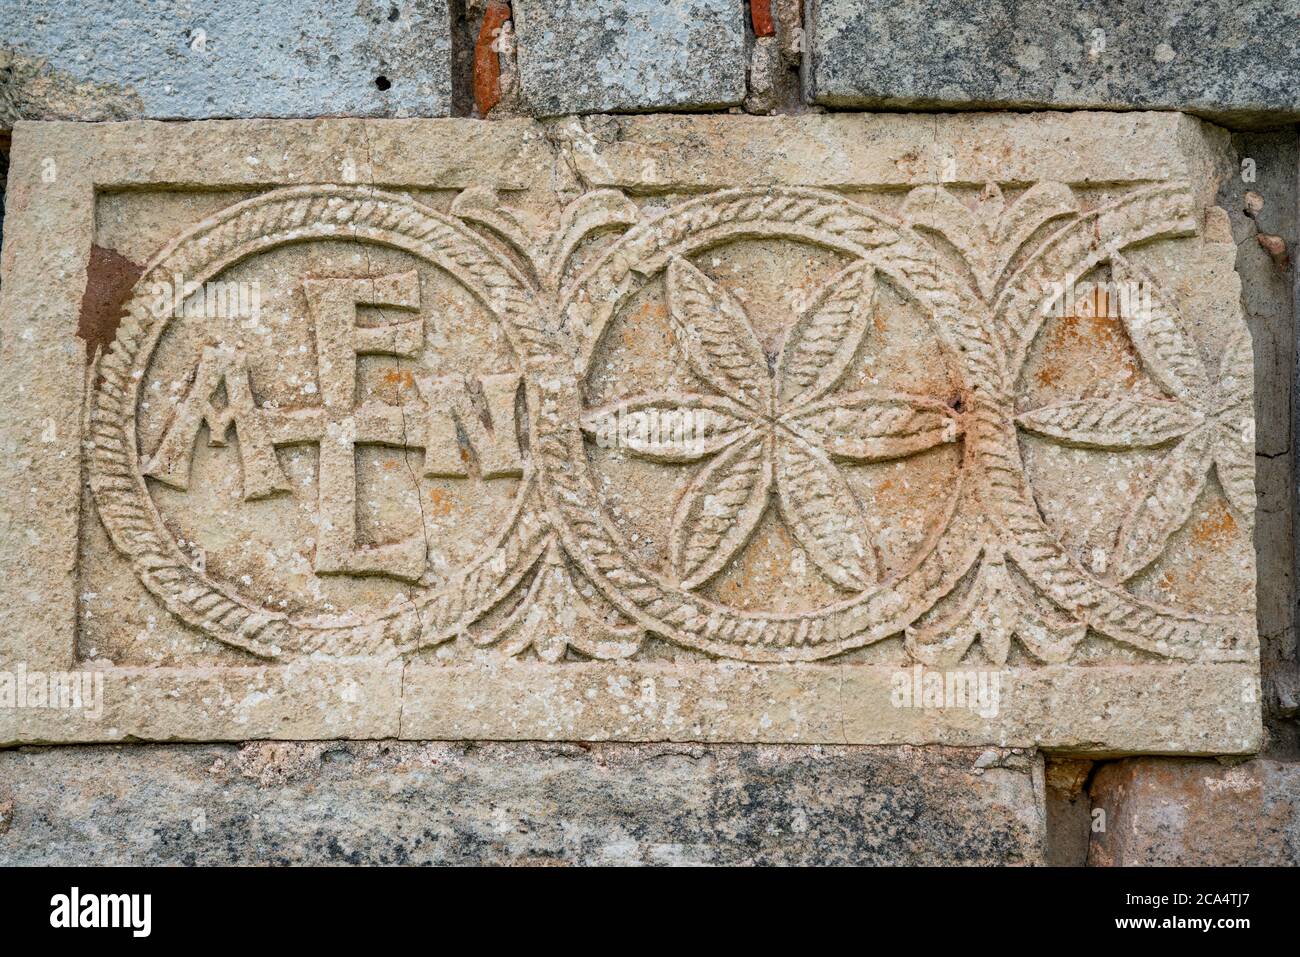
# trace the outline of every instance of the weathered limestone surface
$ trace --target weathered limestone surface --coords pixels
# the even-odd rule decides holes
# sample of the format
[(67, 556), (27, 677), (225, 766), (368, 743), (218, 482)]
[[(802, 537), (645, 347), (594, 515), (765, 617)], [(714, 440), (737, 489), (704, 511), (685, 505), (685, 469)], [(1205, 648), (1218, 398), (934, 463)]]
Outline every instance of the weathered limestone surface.
[(1300, 764), (1259, 758), (1242, 764), (1221, 764), (1213, 761), (1135, 758), (1103, 765), (1091, 785), (1093, 807), (1105, 812), (1105, 830), (1093, 834), (1088, 864), (1103, 866), (1164, 865), (1235, 866), (1253, 865), (1300, 866)]
[(73, 747), (0, 751), (0, 864), (668, 864), (1030, 864), (1043, 862), (1042, 774), (1031, 754), (953, 749), (622, 745), (436, 744), (368, 743)]
[(531, 115), (719, 108), (738, 105), (746, 95), (745, 5), (739, 0), (609, 0), (596, 4), (576, 0), (516, 0), (512, 3), (523, 107)]
[[(485, 123), (463, 120), (19, 125), (15, 132), (0, 312), (6, 380), (0, 384), (0, 667), (18, 706), (0, 710), (0, 742), (369, 738), (993, 745), (1087, 753), (1250, 754), (1262, 743), (1255, 591), (1253, 350), (1242, 312), (1230, 218), (1214, 202), (1232, 151), (1223, 130), (1175, 113), (633, 118)], [(70, 708), (62, 674), (90, 697)]]
[(290, 0), (273, 3), (242, 0), (8, 0), (0, 6), (0, 128), (10, 127), (15, 119), (199, 119), (216, 117), (383, 116), (445, 116), (451, 113), (451, 35), (447, 0), (408, 0), (398, 3), (360, 0)]
[(1141, 0), (996, 0), (974, 4), (957, 0), (904, 0), (883, 4), (870, 0), (806, 0), (809, 57), (806, 61), (806, 94), (815, 102), (840, 107), (873, 107), (1182, 109), (1236, 124), (1279, 125), (1300, 118), (1300, 65), (1295, 54), (1300, 18), (1296, 4), (1269, 0), (1179, 0), (1154, 4)]

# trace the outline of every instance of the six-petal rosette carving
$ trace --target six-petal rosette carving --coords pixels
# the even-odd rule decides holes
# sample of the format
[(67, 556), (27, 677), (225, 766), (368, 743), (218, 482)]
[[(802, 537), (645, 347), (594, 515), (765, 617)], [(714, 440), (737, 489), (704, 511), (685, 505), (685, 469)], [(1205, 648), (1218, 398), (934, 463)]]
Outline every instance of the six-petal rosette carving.
[(1111, 274), (1117, 282), (1146, 295), (1127, 297), (1118, 315), (1149, 375), (1166, 392), (1160, 399), (1131, 394), (1079, 399), (1032, 409), (1018, 416), (1020, 427), (1068, 445), (1117, 451), (1170, 446), (1138, 495), (1120, 530), (1109, 576), (1121, 581), (1131, 578), (1161, 555), (1170, 536), (1186, 523), (1212, 467), (1240, 525), (1248, 529), (1254, 524), (1254, 420), (1251, 391), (1253, 366), (1250, 336), (1245, 328), (1238, 329), (1225, 346), (1217, 376), (1212, 376), (1176, 308), (1151, 275), (1117, 254), (1111, 258)]
[[(709, 459), (690, 484), (672, 522), (672, 564), (685, 589), (697, 588), (715, 576), (747, 542), (775, 497), (781, 517), (810, 559), (830, 581), (849, 591), (863, 591), (879, 579), (879, 564), (866, 538), (862, 505), (836, 462), (875, 462), (906, 457), (960, 437), (961, 419), (942, 399), (889, 391), (836, 392), (862, 344), (873, 316), (876, 284), (871, 266), (858, 262), (833, 275), (789, 328), (770, 374), (768, 360), (741, 303), (686, 259), (674, 258), (666, 268), (668, 306), (677, 343), (693, 375), (711, 391), (629, 397), (612, 407), (589, 410), (582, 427), (591, 435), (616, 433), (621, 419), (630, 453), (657, 461), (679, 463)], [(662, 433), (636, 427), (653, 416), (698, 424), (664, 442)], [(659, 442), (638, 438), (659, 434)]]

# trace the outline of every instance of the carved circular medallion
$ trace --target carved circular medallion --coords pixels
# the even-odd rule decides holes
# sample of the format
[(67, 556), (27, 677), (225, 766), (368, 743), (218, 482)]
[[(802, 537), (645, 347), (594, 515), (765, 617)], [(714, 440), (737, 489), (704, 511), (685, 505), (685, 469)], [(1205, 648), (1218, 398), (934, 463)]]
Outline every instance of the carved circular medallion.
[[(755, 661), (816, 659), (897, 634), (933, 603), (935, 590), (969, 564), (970, 535), (967, 421), (963, 411), (974, 388), (954, 338), (930, 322), (936, 296), (960, 302), (960, 294), (909, 230), (835, 194), (803, 189), (728, 190), (684, 203), (626, 233), (583, 276), (559, 309), (562, 316), (585, 312), (591, 317), (579, 382), (564, 373), (542, 378), (534, 453), (567, 551), (616, 607), (642, 626), (690, 648)], [(734, 608), (715, 579), (744, 552), (764, 522), (779, 524), (825, 587), (815, 608)], [(892, 561), (863, 505), (852, 467), (946, 453), (949, 464), (920, 531)], [(707, 274), (725, 272), (728, 252), (746, 243), (753, 251), (791, 244), (826, 266), (789, 322), (778, 316), (775, 331), (756, 326), (733, 283)], [(923, 317), (943, 367), (930, 388), (877, 387), (861, 360), (863, 341), (886, 324), (881, 297), (884, 288)], [(673, 497), (664, 561), (647, 560), (644, 541), (602, 491), (616, 485), (643, 510), (651, 493), (640, 494), (626, 466), (608, 466), (598, 449), (616, 447), (621, 458), (684, 467), (682, 480), (656, 486)], [(619, 357), (629, 341), (648, 337), (682, 369), (647, 370)], [(629, 313), (663, 317), (664, 336), (656, 338), (645, 330), (610, 336)], [(754, 294), (753, 310), (780, 297)], [(608, 467), (622, 467), (621, 482), (610, 481)], [(639, 379), (635, 388), (618, 383), (624, 374)]]
[(396, 195), (363, 188), (312, 186), (278, 190), (223, 210), (174, 240), (145, 268), (111, 349), (101, 360), (88, 411), (90, 481), (103, 523), (146, 587), (180, 618), (218, 640), (269, 658), (285, 653), (378, 654), (401, 652), (447, 639), (514, 588), (545, 546), (531, 467), (521, 449), (524, 365), (542, 351), (537, 301), (516, 268), (458, 221)]

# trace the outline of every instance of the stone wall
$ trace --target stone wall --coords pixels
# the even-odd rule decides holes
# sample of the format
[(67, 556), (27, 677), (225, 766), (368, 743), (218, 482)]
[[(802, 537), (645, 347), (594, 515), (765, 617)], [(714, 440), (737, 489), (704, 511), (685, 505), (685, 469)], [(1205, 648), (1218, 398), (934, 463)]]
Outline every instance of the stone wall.
[[(24, 746), (0, 750), (0, 863), (843, 863), (1300, 864), (1300, 666), (1297, 653), (1294, 449), (1297, 273), (1293, 263), (1300, 236), (1300, 58), (1300, 7), (1269, 2), (1080, 2), (907, 0), (884, 5), (863, 0), (411, 0), (305, 3), (12, 0), (0, 7), (0, 131), (20, 120), (116, 121), (348, 117), (468, 117), (486, 124), (521, 117), (542, 118), (549, 138), (569, 114), (717, 112), (755, 116), (862, 111), (1170, 110), (1193, 114), (1224, 130), (1228, 149), (1214, 171), (1241, 279), (1241, 307), (1255, 343), (1257, 604), (1264, 742), (1255, 757), (1110, 756), (1067, 746), (1035, 749), (880, 746), (350, 741)], [(612, 142), (624, 135), (616, 122), (595, 117), (580, 128)], [(9, 521), (1, 548), (15, 548), (23, 527)], [(8, 132), (0, 143), (0, 175), (7, 169)], [(581, 161), (571, 174), (589, 188)]]

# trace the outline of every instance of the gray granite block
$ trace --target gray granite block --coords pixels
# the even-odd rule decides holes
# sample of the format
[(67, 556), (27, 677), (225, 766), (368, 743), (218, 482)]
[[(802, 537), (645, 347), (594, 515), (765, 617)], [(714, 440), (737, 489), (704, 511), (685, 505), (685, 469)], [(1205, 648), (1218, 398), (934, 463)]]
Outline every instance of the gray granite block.
[(10, 126), (15, 118), (96, 120), (133, 118), (302, 117), (326, 115), (389, 116), (445, 116), (451, 113), (451, 35), (447, 0), (293, 0), (271, 4), (250, 0), (8, 0), (0, 6), (0, 88), (9, 87), (0, 104), (11, 101), (0, 127)]
[(1042, 862), (1044, 851), (1043, 786), (1037, 758), (1024, 753), (937, 748), (743, 746), (266, 742), (244, 745), (88, 746), (0, 751), (0, 864), (432, 863), (463, 864), (801, 864), (957, 863), (975, 865)]
[(809, 0), (806, 22), (810, 33), (805, 92), (812, 101), (835, 107), (1012, 107), (1181, 109), (1229, 122), (1252, 125), (1285, 122), (1300, 117), (1300, 5), (1272, 0), (1177, 0), (1153, 5), (1145, 0), (991, 0), (976, 4), (961, 0)]
[(538, 116), (578, 113), (722, 108), (740, 104), (746, 92), (745, 10), (741, 0), (603, 0), (599, 4), (580, 0), (517, 0), (512, 4), (524, 110)]

